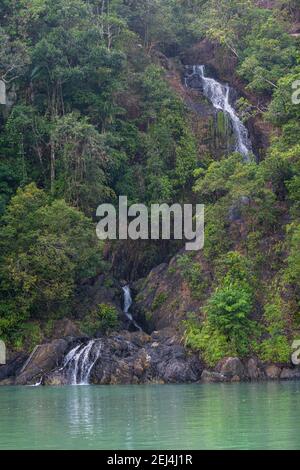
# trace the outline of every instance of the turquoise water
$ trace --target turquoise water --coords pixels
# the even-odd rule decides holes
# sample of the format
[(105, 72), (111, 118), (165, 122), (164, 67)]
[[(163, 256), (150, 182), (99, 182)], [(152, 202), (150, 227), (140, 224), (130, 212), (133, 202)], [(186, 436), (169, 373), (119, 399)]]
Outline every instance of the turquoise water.
[(108, 450), (177, 449), (187, 450), (200, 449), (300, 449), (300, 382), (287, 383), (237, 384), (118, 386), (92, 386), (51, 388), (37, 387), (0, 387), (0, 449), (104, 449)]

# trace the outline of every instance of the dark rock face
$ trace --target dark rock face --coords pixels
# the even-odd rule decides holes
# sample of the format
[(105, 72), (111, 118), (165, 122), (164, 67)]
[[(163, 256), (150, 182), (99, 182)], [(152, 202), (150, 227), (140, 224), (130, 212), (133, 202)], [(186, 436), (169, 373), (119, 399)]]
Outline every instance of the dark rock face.
[[(90, 376), (90, 383), (103, 385), (114, 384), (172, 383), (189, 383), (199, 381), (202, 373), (203, 367), (197, 355), (189, 355), (179, 341), (175, 334), (169, 330), (165, 332), (155, 333), (152, 337), (140, 332), (131, 333), (126, 332), (101, 338), (102, 345), (100, 354), (92, 369)], [(66, 383), (66, 378), (63, 370), (56, 370), (44, 377), (43, 383), (47, 385), (62, 385)]]
[[(132, 311), (136, 316), (138, 323), (142, 325), (146, 322), (151, 333), (154, 330), (162, 330), (168, 328), (179, 328), (183, 320), (187, 320), (187, 313), (199, 312), (200, 302), (194, 297), (190, 287), (182, 275), (182, 271), (177, 263), (181, 256), (187, 254), (183, 248), (177, 255), (172, 258), (169, 264), (164, 263), (152, 270), (148, 276), (140, 283), (133, 284), (133, 290), (137, 293)], [(195, 262), (201, 263), (206, 275), (206, 268), (205, 263), (200, 259), (202, 255), (200, 251), (195, 258)]]
[(51, 340), (64, 338), (69, 337), (78, 337), (83, 336), (83, 335), (76, 323), (71, 320), (67, 318), (65, 318), (55, 322), (53, 331), (51, 336)]
[(28, 362), (17, 377), (15, 381), (15, 385), (23, 385), (35, 383), (38, 380), (47, 372), (57, 367), (61, 363), (68, 348), (69, 341), (64, 339), (59, 339), (46, 344), (39, 346), (32, 355)]
[(265, 364), (261, 362), (256, 358), (251, 358), (243, 362), (238, 358), (225, 358), (216, 366), (215, 370), (204, 370), (201, 377), (201, 381), (206, 383), (215, 382), (229, 382), (252, 381), (262, 381), (267, 380), (271, 381), (280, 380), (300, 380), (300, 367), (288, 368), (289, 367), (284, 368), (275, 364)]
[(285, 368), (282, 371), (280, 377), (281, 380), (300, 380), (300, 367), (298, 367), (293, 369)]
[(3, 381), (11, 380), (15, 380), (13, 378), (19, 373), (28, 357), (25, 353), (20, 353), (13, 357), (6, 365), (0, 366), (0, 385), (5, 385), (7, 384)]
[[(74, 310), (76, 313), (76, 318), (82, 319), (100, 304), (105, 303), (113, 306), (118, 310), (120, 317), (122, 314), (122, 292), (119, 283), (112, 277), (103, 274), (93, 279), (87, 281), (77, 288), (74, 303)], [(62, 333), (60, 337), (65, 337)]]

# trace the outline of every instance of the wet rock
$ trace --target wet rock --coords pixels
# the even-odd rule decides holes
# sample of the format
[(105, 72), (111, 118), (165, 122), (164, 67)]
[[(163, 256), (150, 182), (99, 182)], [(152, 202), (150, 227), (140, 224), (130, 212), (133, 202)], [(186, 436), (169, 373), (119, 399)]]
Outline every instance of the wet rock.
[(286, 368), (285, 367), (282, 371), (280, 377), (281, 380), (300, 380), (300, 367), (292, 369)]
[(241, 377), (237, 375), (236, 375), (232, 377), (231, 382), (236, 383), (241, 381)]
[(278, 380), (280, 377), (282, 370), (283, 369), (275, 365), (270, 365), (266, 367), (265, 370), (266, 375), (269, 380)]
[[(125, 331), (105, 337), (100, 337), (96, 343), (101, 345), (100, 352), (90, 372), (89, 382), (93, 384), (132, 384), (155, 383), (186, 383), (199, 381), (203, 368), (198, 356), (189, 354), (179, 342), (176, 336), (166, 336), (167, 332), (156, 333), (154, 338), (139, 332), (131, 333)], [(43, 385), (62, 385), (68, 382), (68, 370), (57, 369), (43, 373)], [(35, 375), (37, 371), (35, 367), (34, 371)], [(70, 351), (70, 346), (66, 352)]]
[(8, 378), (4, 380), (1, 380), (0, 382), (0, 386), (10, 386), (15, 384), (15, 379), (12, 377)]
[(265, 375), (259, 364), (258, 360), (254, 358), (250, 358), (247, 363), (246, 368), (246, 372), (249, 379), (253, 381), (258, 380), (265, 378)]
[(46, 344), (39, 346), (35, 349), (28, 361), (25, 365), (16, 379), (16, 385), (23, 385), (35, 383), (39, 379), (45, 374), (60, 365), (68, 348), (68, 341), (63, 339), (59, 339)]
[(58, 371), (48, 374), (47, 374), (43, 377), (42, 384), (42, 385), (53, 386), (58, 386), (67, 385), (68, 383), (67, 379), (66, 378), (62, 372)]
[(221, 373), (204, 370), (201, 376), (201, 381), (205, 383), (219, 383), (226, 382), (228, 379), (223, 375)]
[(5, 380), (11, 377), (14, 377), (19, 373), (28, 357), (29, 356), (23, 353), (21, 353), (16, 355), (11, 359), (10, 359), (6, 365), (0, 366), (0, 381)]
[(136, 358), (133, 363), (133, 370), (134, 376), (138, 378), (139, 379), (143, 377), (143, 376), (150, 367), (151, 365), (151, 356), (148, 355), (145, 349), (142, 349), (138, 354)]
[(238, 377), (240, 380), (245, 378), (245, 370), (244, 366), (239, 358), (235, 357), (235, 358), (230, 357), (223, 360), (217, 365), (216, 370), (218, 372), (225, 377), (230, 380), (234, 379), (236, 382)]
[(133, 344), (134, 344), (139, 347), (143, 347), (143, 346), (151, 341), (151, 336), (143, 332), (141, 332), (137, 331), (139, 332), (134, 332), (130, 335), (129, 340), (133, 342)]

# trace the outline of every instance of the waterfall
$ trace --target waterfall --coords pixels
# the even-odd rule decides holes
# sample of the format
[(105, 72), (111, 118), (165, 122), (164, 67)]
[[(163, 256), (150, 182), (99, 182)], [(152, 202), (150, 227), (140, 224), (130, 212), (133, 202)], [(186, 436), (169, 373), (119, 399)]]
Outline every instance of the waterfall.
[(192, 69), (192, 73), (185, 76), (185, 83), (187, 87), (190, 86), (191, 79), (197, 78), (203, 86), (203, 93), (212, 103), (215, 109), (222, 111), (228, 115), (232, 124), (232, 126), (236, 142), (236, 146), (235, 150), (241, 154), (244, 157), (245, 161), (249, 161), (249, 156), (252, 151), (252, 147), (247, 129), (238, 116), (236, 112), (230, 103), (230, 89), (229, 85), (223, 85), (214, 79), (205, 76), (205, 65), (195, 65)]
[(124, 294), (124, 307), (123, 311), (128, 320), (140, 331), (142, 331), (142, 329), (135, 321), (133, 317), (130, 312), (130, 309), (132, 305), (133, 301), (132, 302), (131, 290), (129, 286), (129, 285), (122, 287)]
[(100, 355), (102, 349), (102, 345), (101, 340), (90, 340), (87, 345), (81, 344), (76, 346), (69, 352), (65, 358), (63, 366), (61, 370), (64, 370), (68, 379), (68, 382), (72, 385), (89, 385), (90, 375), (93, 368)]
[[(60, 370), (65, 376), (69, 384), (74, 385), (89, 385), (90, 381), (90, 376), (93, 368), (101, 354), (103, 345), (101, 339), (95, 339), (90, 341), (87, 343), (82, 343), (75, 346), (65, 357), (64, 362)], [(141, 327), (136, 323), (130, 312), (132, 301), (131, 291), (129, 286), (123, 287), (124, 297), (124, 313), (129, 321), (132, 323), (137, 330), (142, 331)]]

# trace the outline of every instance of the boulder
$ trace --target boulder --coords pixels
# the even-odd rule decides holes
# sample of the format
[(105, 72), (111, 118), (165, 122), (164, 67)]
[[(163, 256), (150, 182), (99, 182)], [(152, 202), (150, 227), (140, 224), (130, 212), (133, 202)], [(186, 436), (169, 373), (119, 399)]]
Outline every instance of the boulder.
[(16, 385), (25, 385), (34, 383), (45, 374), (60, 365), (68, 348), (68, 341), (60, 338), (49, 343), (37, 346), (33, 352), (18, 376), (16, 378)]
[(231, 382), (236, 383), (241, 382), (241, 377), (237, 375), (236, 375), (232, 377)]
[(227, 380), (227, 378), (223, 375), (221, 373), (204, 370), (201, 376), (201, 381), (205, 383), (219, 383), (226, 382)]
[(240, 380), (245, 378), (245, 368), (240, 359), (236, 357), (231, 357), (223, 360), (217, 365), (216, 370), (216, 371), (230, 380), (235, 379), (236, 382), (238, 376)]
[(265, 366), (265, 371), (266, 375), (269, 380), (278, 380), (280, 377), (282, 370), (283, 369), (275, 365), (270, 365), (266, 367)]
[(259, 364), (258, 360), (255, 358), (250, 358), (247, 363), (246, 368), (246, 373), (249, 379), (252, 381), (263, 379), (265, 378), (265, 375)]
[(281, 380), (300, 380), (300, 368), (298, 367), (293, 369), (285, 368), (282, 371), (280, 377)]
[(43, 378), (42, 383), (43, 385), (52, 386), (58, 386), (67, 385), (68, 383), (65, 376), (64, 375), (61, 371), (56, 371), (49, 374), (46, 374)]
[(6, 365), (0, 366), (0, 381), (5, 380), (11, 377), (15, 377), (20, 371), (28, 357), (29, 356), (23, 353), (18, 353), (20, 354), (15, 355)]

